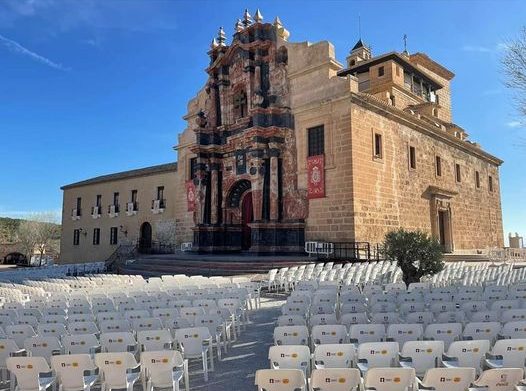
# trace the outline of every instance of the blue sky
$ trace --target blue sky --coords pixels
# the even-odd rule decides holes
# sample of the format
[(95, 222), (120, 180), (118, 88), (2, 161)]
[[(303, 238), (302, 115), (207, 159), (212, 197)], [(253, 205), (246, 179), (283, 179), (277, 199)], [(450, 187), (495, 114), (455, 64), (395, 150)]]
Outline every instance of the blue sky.
[(258, 6), (267, 21), (279, 15), (294, 41), (330, 40), (335, 46), (338, 59), (342, 62), (358, 37), (358, 15), (361, 15), (362, 36), (376, 54), (403, 49), (403, 35), (407, 34), (409, 52), (423, 51), (456, 73), (453, 83), (453, 119), (488, 151), (506, 161), (500, 172), (505, 233), (519, 231), (526, 235), (525, 181), (526, 151), (526, 129), (513, 106), (512, 94), (503, 87), (499, 59), (508, 40), (516, 37), (526, 21), (526, 1), (492, 1), (243, 1), (11, 0), (0, 0), (0, 216), (23, 216), (30, 212), (61, 209), (61, 185), (101, 174), (172, 161), (176, 158), (172, 146), (177, 143), (177, 135), (185, 126), (182, 117), (186, 111), (186, 103), (205, 82), (209, 43), (222, 25), (230, 38), (236, 20), (247, 6), (252, 13)]

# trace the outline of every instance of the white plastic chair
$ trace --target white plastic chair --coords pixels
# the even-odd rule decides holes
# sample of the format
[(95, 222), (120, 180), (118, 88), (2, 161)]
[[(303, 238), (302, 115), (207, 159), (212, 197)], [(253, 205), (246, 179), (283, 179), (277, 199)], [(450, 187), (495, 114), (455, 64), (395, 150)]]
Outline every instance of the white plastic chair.
[(524, 376), (524, 370), (521, 368), (502, 368), (500, 369), (491, 369), (484, 371), (474, 383), (475, 387), (471, 387), (471, 391), (474, 388), (481, 391), (483, 390), (492, 391), (515, 391), (516, 387), (522, 380)]
[(367, 342), (379, 342), (385, 339), (386, 336), (385, 331), (385, 324), (354, 324), (350, 326), (349, 333), (349, 338), (350, 342), (355, 344), (359, 344)]
[(6, 359), (7, 370), (15, 376), (16, 383), (16, 387), (10, 386), (16, 391), (44, 391), (54, 384), (55, 379), (47, 362), (44, 357), (11, 357)]
[(89, 354), (71, 354), (69, 355), (59, 355), (51, 357), (51, 366), (56, 375), (58, 384), (61, 391), (89, 391), (98, 379), (98, 370)]
[(257, 370), (255, 376), (255, 384), (258, 388), (258, 391), (307, 391), (307, 386), (305, 376), (303, 371), (295, 369), (263, 369), (261, 370)]
[(180, 352), (171, 350), (171, 351), (162, 350), (164, 351), (150, 351), (141, 353), (141, 373), (144, 391), (153, 391), (154, 388), (170, 388), (174, 391), (180, 391), (180, 381), (183, 380), (187, 391), (189, 391), (188, 361), (184, 360)]
[(75, 335), (66, 335), (62, 336), (62, 343), (64, 348), (65, 354), (88, 354), (93, 355), (100, 350), (100, 346), (99, 342), (97, 338), (94, 334), (77, 334)]
[(316, 346), (313, 356), (313, 366), (318, 369), (327, 368), (352, 368), (355, 361), (355, 349), (353, 344), (325, 344)]
[(277, 320), (276, 324), (278, 325), (276, 326), (306, 326), (306, 321), (304, 317), (299, 315), (280, 315)]
[(390, 324), (387, 328), (387, 340), (392, 341), (398, 342), (402, 346), (405, 342), (409, 341), (420, 340), (423, 335), (423, 328), (421, 324)]
[(459, 339), (462, 332), (462, 323), (433, 323), (435, 324), (430, 324), (426, 327), (424, 335), (425, 338), (435, 340), (440, 340), (444, 342), (445, 348), (449, 347), (450, 343), (454, 341)]
[(310, 369), (310, 351), (308, 347), (304, 345), (282, 345), (280, 346), (271, 346), (269, 349), (268, 359), (270, 360), (270, 365), (272, 369), (299, 369), (303, 371), (307, 377)]
[(490, 340), (470, 340), (468, 341), (454, 341), (449, 347), (447, 351), (443, 356), (442, 362), (445, 367), (473, 367), (479, 374), (481, 371), (481, 364), (482, 360), (489, 351), (490, 349)]
[(399, 360), (401, 366), (407, 368), (413, 368), (415, 371), (417, 376), (422, 376), (429, 369), (438, 366), (439, 361), (442, 357), (444, 350), (444, 341), (406, 341), (402, 347)]
[(122, 352), (137, 352), (137, 343), (132, 333), (128, 332), (113, 332), (111, 333), (102, 333), (100, 336), (100, 344), (103, 352), (113, 353)]
[(347, 328), (343, 325), (337, 325), (319, 325), (312, 327), (311, 335), (311, 339), (313, 347), (322, 344), (328, 344), (343, 343), (347, 342)]
[(211, 371), (214, 371), (214, 363), (213, 354), (211, 351), (212, 337), (207, 327), (194, 327), (192, 328), (179, 329), (175, 330), (175, 339), (180, 346), (185, 359), (201, 358), (202, 361), (203, 371), (205, 381), (208, 381), (208, 358), (209, 356)]
[(45, 358), (49, 364), (51, 356), (61, 354), (63, 349), (61, 344), (57, 337), (51, 336), (35, 336), (25, 340), (24, 345), (25, 350), (32, 356), (40, 356)]
[(166, 329), (160, 330), (142, 330), (137, 333), (137, 341), (140, 346), (140, 351), (150, 351), (171, 350), (173, 341), (170, 331)]
[(273, 337), (274, 335), (274, 343), (277, 345), (308, 345), (309, 335), (308, 328), (305, 326), (279, 326), (274, 328)]
[(490, 369), (501, 368), (524, 368), (526, 365), (526, 339), (504, 339), (502, 340), (497, 340), (491, 350), (486, 356), (484, 360), (484, 365)]
[(119, 389), (125, 389), (128, 391), (133, 391), (133, 386), (140, 376), (140, 367), (132, 353), (128, 352), (122, 352), (118, 353), (98, 353), (95, 357), (95, 363), (101, 373), (101, 391), (107, 391), (118, 388)]
[(361, 385), (361, 379), (359, 370), (352, 368), (330, 368), (326, 369), (314, 369), (312, 373), (310, 381), (311, 389), (314, 391), (348, 391), (359, 390)]
[(371, 368), (364, 376), (364, 390), (387, 391), (407, 391), (417, 389), (415, 371), (413, 368)]
[(465, 391), (475, 379), (475, 368), (432, 368), (427, 371), (422, 381), (422, 385), (425, 387), (431, 387), (437, 391)]
[(357, 365), (362, 373), (366, 373), (370, 368), (395, 367), (398, 363), (399, 344), (396, 342), (371, 342), (359, 344), (357, 355), (358, 360)]

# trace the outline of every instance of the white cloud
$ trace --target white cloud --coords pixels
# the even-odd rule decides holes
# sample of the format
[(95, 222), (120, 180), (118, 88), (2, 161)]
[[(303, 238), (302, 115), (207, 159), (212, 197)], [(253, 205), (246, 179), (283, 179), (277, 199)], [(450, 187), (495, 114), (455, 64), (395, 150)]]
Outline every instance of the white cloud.
[(61, 64), (53, 61), (30, 50), (26, 48), (17, 42), (10, 39), (0, 34), (0, 44), (3, 44), (9, 51), (29, 57), (35, 61), (39, 62), (52, 68), (63, 71), (69, 71), (70, 68), (65, 67)]
[(515, 120), (508, 122), (506, 125), (511, 128), (520, 128), (524, 126), (524, 124), (520, 121)]

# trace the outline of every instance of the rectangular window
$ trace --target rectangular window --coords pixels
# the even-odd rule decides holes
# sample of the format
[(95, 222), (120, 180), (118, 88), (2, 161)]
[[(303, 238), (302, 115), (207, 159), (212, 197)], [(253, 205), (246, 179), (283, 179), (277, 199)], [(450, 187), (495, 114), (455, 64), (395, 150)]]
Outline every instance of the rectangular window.
[(374, 157), (377, 158), (381, 159), (383, 156), (383, 152), (382, 135), (377, 133), (375, 133), (374, 136)]
[(93, 233), (93, 245), (99, 245), (100, 243), (100, 228), (94, 228)]
[(378, 68), (378, 76), (380, 77), (384, 76), (385, 72), (384, 66), (382, 66)]
[(73, 245), (75, 245), (75, 246), (79, 245), (80, 239), (80, 230), (78, 229), (74, 229), (73, 236)]
[(131, 193), (131, 202), (135, 205), (137, 201), (137, 199), (138, 191), (136, 190), (132, 190)]
[(194, 179), (197, 168), (197, 158), (195, 157), (190, 159), (190, 166), (189, 175), (189, 179)]
[(442, 175), (442, 165), (441, 158), (440, 156), (436, 156), (436, 176), (441, 177)]
[(462, 179), (461, 174), (461, 169), (460, 164), (455, 164), (455, 174), (456, 180), (457, 182), (461, 182)]
[(118, 242), (118, 228), (116, 227), (111, 227), (110, 230), (110, 245), (116, 245)]
[(119, 192), (114, 192), (113, 197), (113, 204), (115, 207), (115, 213), (118, 213), (119, 211)]
[(308, 156), (316, 156), (324, 154), (324, 125), (314, 127), (308, 129)]
[(99, 207), (101, 206), (102, 201), (102, 197), (101, 195), (97, 195), (96, 198), (96, 206)]
[(81, 216), (81, 206), (82, 202), (80, 201), (82, 201), (81, 197), (78, 197), (76, 201), (76, 216)]
[(488, 182), (489, 191), (492, 192), (494, 191), (493, 183), (493, 179), (491, 175), (490, 177), (489, 175)]
[(416, 169), (416, 163), (417, 165), (416, 158), (416, 151), (415, 147), (411, 146), (409, 148), (409, 165), (411, 169)]
[(476, 188), (480, 188), (480, 175), (479, 171), (475, 171), (475, 180)]
[(397, 77), (400, 76), (400, 67), (398, 66), (396, 66), (396, 75)]
[(164, 186), (161, 186), (157, 187), (157, 200), (161, 200), (164, 199)]

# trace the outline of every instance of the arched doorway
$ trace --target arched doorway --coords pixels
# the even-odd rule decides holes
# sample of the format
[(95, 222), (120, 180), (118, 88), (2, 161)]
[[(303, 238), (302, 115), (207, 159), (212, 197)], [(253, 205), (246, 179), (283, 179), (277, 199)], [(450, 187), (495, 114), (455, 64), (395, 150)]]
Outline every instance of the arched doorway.
[(242, 234), (242, 249), (246, 250), (250, 249), (251, 245), (251, 229), (249, 224), (253, 222), (253, 209), (252, 192), (248, 190), (243, 196), (241, 204), (241, 212)]
[(140, 229), (139, 246), (139, 251), (142, 252), (148, 252), (151, 250), (152, 244), (152, 228), (150, 223), (149, 222), (145, 222), (141, 225)]

